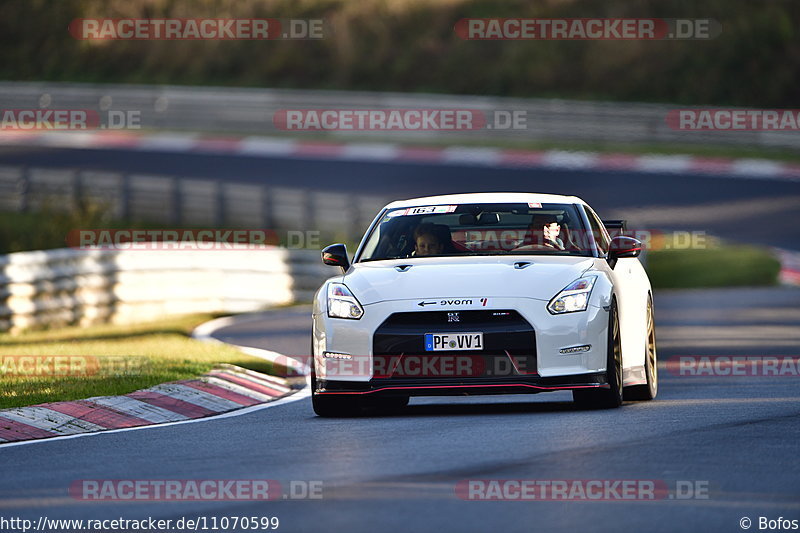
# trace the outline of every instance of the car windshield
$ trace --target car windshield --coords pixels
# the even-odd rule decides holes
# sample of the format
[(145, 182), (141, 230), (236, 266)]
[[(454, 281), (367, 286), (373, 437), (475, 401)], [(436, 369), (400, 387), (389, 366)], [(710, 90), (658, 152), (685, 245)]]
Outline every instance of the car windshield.
[(592, 250), (580, 237), (587, 235), (582, 219), (574, 204), (538, 203), (490, 203), (486, 204), (428, 205), (387, 210), (368, 236), (359, 261), (373, 261), (391, 259), (432, 256), (525, 255), (567, 255), (592, 256)]

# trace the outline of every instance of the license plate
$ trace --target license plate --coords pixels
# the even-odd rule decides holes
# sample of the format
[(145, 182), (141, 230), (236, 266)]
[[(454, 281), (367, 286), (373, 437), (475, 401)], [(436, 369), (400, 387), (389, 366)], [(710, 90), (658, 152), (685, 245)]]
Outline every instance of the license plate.
[(477, 350), (483, 350), (483, 333), (479, 332), (460, 332), (458, 333), (447, 333), (425, 334), (425, 350), (429, 351)]

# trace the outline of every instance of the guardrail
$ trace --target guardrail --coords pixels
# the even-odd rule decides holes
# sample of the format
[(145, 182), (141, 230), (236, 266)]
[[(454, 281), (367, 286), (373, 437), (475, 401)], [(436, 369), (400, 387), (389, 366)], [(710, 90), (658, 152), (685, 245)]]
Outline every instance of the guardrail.
[(106, 322), (127, 323), (154, 319), (164, 315), (194, 313), (235, 313), (259, 310), (271, 306), (311, 300), (315, 291), (325, 279), (337, 274), (340, 270), (322, 265), (319, 252), (310, 250), (291, 250), (269, 247), (264, 249), (200, 250), (86, 250), (65, 249), (13, 253), (0, 257), (0, 331), (16, 331), (37, 327)]
[(52, 210), (73, 211), (81, 201), (103, 209), (105, 215), (116, 220), (134, 220), (178, 226), (211, 227), (263, 228), (301, 231), (324, 230), (325, 237), (343, 240), (358, 240), (378, 211), (391, 199), (375, 195), (339, 193), (269, 186), (261, 184), (161, 175), (126, 174), (113, 172), (62, 168), (29, 168), (18, 166), (0, 166), (0, 211), (37, 211), (45, 207)]
[[(666, 113), (678, 107), (660, 104), (572, 101), (556, 99), (530, 99), (481, 96), (239, 88), (53, 83), (1, 82), (0, 101), (5, 109), (90, 109), (105, 112), (110, 110), (139, 112), (142, 128), (158, 130), (204, 131), (260, 134), (277, 133), (272, 117), (277, 111), (287, 109), (377, 109), (381, 110), (431, 108), (480, 110), (488, 114), (497, 111), (520, 111), (525, 113), (527, 127), (520, 129), (509, 128), (485, 130), (378, 132), (384, 137), (424, 140), (497, 138), (527, 140), (639, 143), (703, 143), (709, 145), (726, 145), (800, 148), (800, 137), (791, 131), (683, 132), (670, 129), (666, 121)], [(375, 137), (376, 132), (329, 132), (330, 136)]]

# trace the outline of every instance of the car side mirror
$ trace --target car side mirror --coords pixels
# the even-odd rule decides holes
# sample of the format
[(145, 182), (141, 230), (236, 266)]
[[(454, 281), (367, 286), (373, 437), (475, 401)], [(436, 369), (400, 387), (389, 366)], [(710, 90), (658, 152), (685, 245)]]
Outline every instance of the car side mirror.
[(347, 255), (346, 245), (342, 244), (332, 244), (322, 250), (322, 260), (324, 264), (331, 266), (336, 266), (341, 267), (343, 271), (346, 271), (350, 265)]
[(611, 240), (609, 254), (609, 259), (630, 258), (637, 257), (641, 254), (642, 246), (642, 242), (634, 238), (626, 236), (616, 236)]

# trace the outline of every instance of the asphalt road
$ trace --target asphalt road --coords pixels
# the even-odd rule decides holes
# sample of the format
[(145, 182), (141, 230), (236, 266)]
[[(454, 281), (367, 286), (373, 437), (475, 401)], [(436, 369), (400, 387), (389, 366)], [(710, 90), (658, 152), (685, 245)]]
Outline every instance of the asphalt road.
[(240, 182), (255, 182), (284, 187), (303, 187), (315, 190), (372, 193), (399, 199), (426, 195), (462, 192), (521, 191), (579, 195), (595, 208), (603, 218), (627, 217), (634, 228), (703, 231), (735, 241), (770, 245), (791, 249), (800, 248), (800, 181), (732, 178), (692, 174), (647, 173), (591, 170), (494, 168), (477, 166), (393, 162), (335, 161), (286, 157), (251, 157), (240, 155), (214, 155), (194, 153), (147, 152), (124, 150), (102, 150), (12, 146), (0, 146), (0, 165), (71, 168), (189, 177)]
[[(797, 457), (800, 434), (800, 377), (682, 377), (662, 369), (657, 401), (625, 404), (620, 410), (577, 411), (564, 391), (530, 396), (414, 399), (409, 407), (396, 415), (337, 420), (314, 417), (308, 398), (239, 416), (197, 423), (0, 448), (0, 517), (95, 519), (198, 516), (278, 516), (281, 531), (666, 531), (741, 531), (740, 519), (748, 517), (757, 531), (759, 517), (800, 519), (800, 468)], [(655, 294), (660, 358), (693, 354), (800, 355), (800, 289), (775, 288), (668, 292)], [(70, 484), (79, 479), (265, 479), (281, 480), (284, 492), (291, 481), (322, 481), (322, 499), (266, 502), (126, 503), (76, 501), (67, 494)], [(476, 479), (593, 480), (656, 480), (673, 489), (679, 485), (699, 488), (704, 498), (609, 502), (465, 501), (455, 496), (457, 482)], [(275, 311), (251, 317), (218, 332), (221, 339), (298, 354), (307, 353), (309, 329), (308, 309)]]
[[(800, 519), (800, 468), (796, 459), (800, 434), (800, 388), (796, 377), (682, 377), (661, 369), (659, 398), (653, 402), (628, 404), (615, 411), (577, 411), (564, 391), (533, 396), (414, 399), (408, 408), (392, 416), (337, 420), (315, 418), (307, 398), (237, 416), (202, 422), (0, 448), (0, 531), (19, 531), (3, 525), (2, 518), (142, 519), (147, 517), (278, 516), (282, 531), (729, 531), (741, 531), (739, 520), (746, 515), (757, 530), (759, 517)], [(274, 185), (377, 193), (402, 197), (462, 191), (527, 190), (581, 195), (607, 218), (618, 214), (662, 228), (704, 230), (731, 239), (797, 249), (800, 242), (800, 183), (687, 175), (531, 169), (500, 169), (451, 165), (344, 162), (305, 159), (12, 147), (0, 147), (0, 165), (69, 167), (261, 182)], [(800, 355), (800, 289), (736, 289), (655, 294), (661, 360), (680, 355)], [(264, 502), (84, 502), (69, 496), (68, 486), (80, 479), (265, 479), (278, 480), (286, 493), (290, 485), (321, 481), (323, 498)], [(458, 481), (475, 479), (594, 480), (655, 480), (668, 486), (708, 487), (708, 499), (609, 502), (513, 502), (463, 501), (454, 494)], [(308, 310), (286, 310), (248, 318), (217, 333), (223, 340), (295, 354), (308, 353)]]

